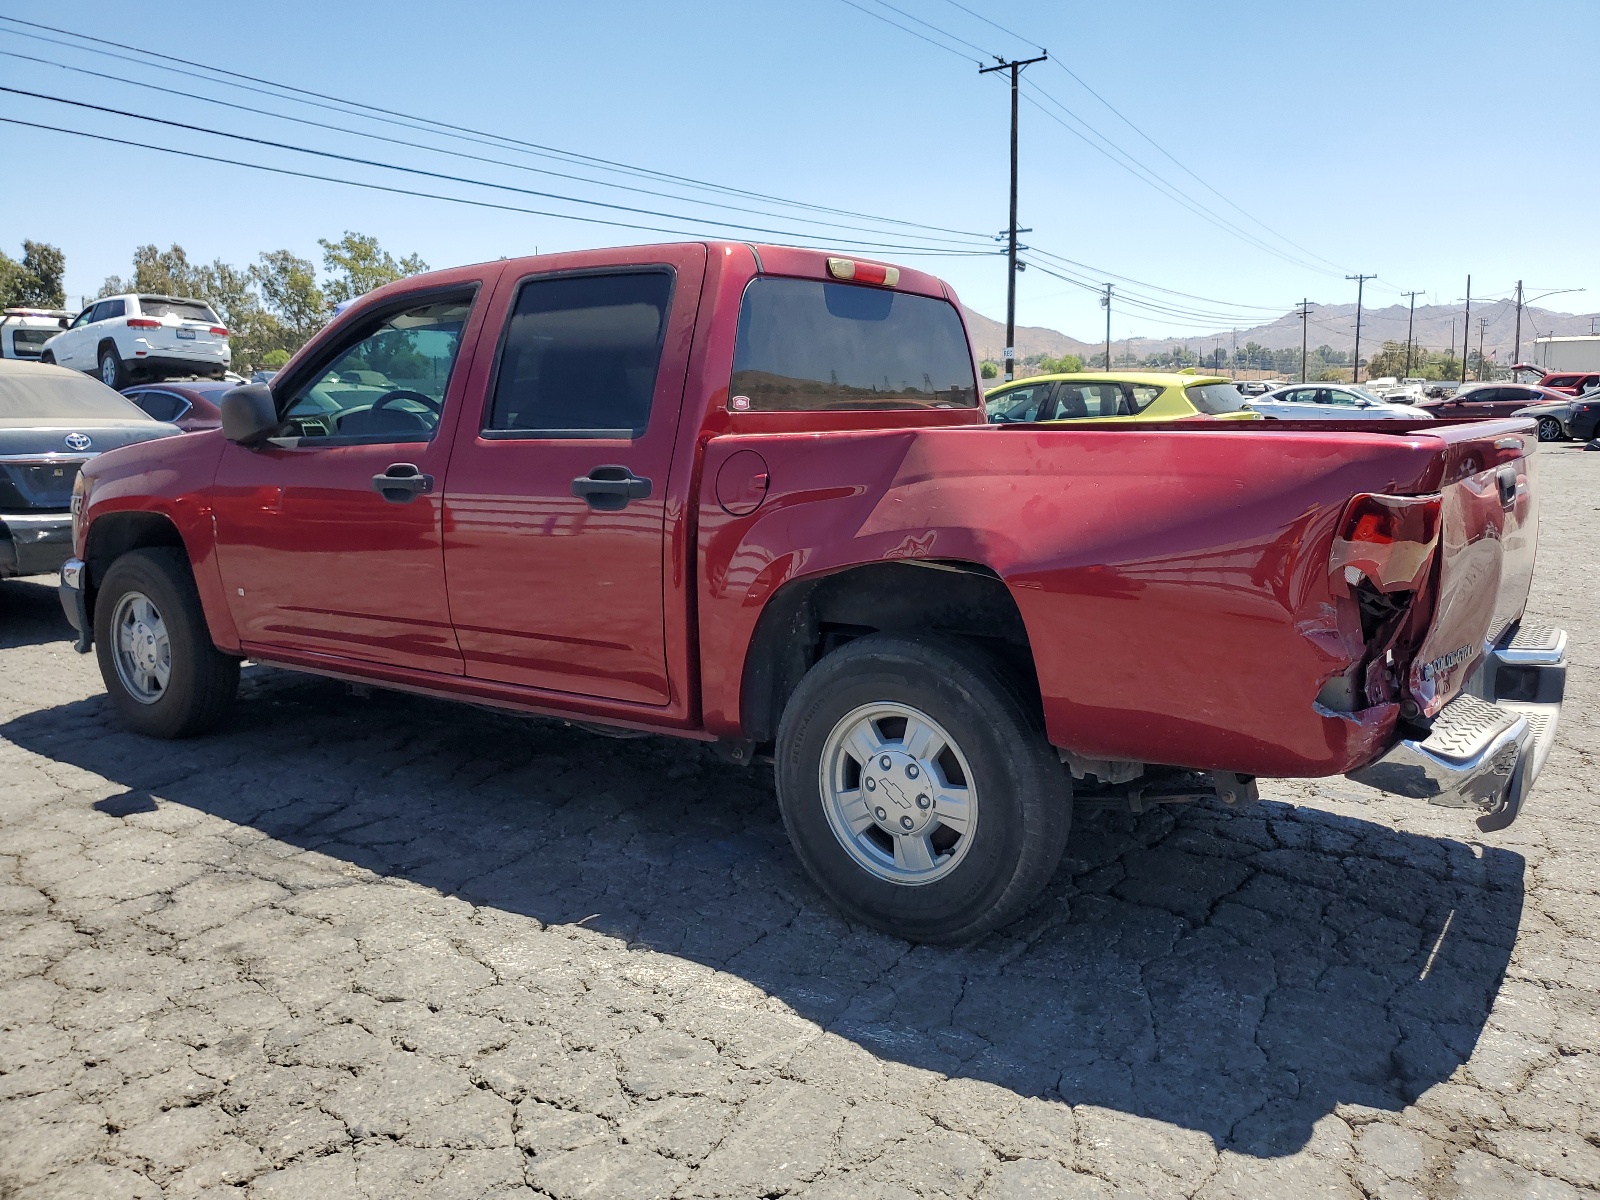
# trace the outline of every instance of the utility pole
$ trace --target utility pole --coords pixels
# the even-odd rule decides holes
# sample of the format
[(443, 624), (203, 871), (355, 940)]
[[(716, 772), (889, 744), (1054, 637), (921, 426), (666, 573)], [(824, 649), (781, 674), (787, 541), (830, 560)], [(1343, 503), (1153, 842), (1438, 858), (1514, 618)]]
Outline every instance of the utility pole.
[(1300, 378), (1302, 384), (1306, 383), (1307, 347), (1308, 342), (1307, 337), (1309, 310), (1310, 312), (1309, 298), (1302, 301), (1297, 314), (1302, 320), (1302, 356)]
[(1469, 273), (1467, 279), (1465, 321), (1463, 352), (1459, 384), (1464, 386), (1467, 375), (1467, 361), (1469, 354), (1471, 316), (1470, 307), (1471, 296), (1470, 289), (1471, 278)]
[[(1520, 330), (1522, 317), (1523, 299), (1523, 282), (1519, 280), (1516, 286), (1516, 327), (1513, 357), (1513, 368), (1520, 362)], [(1518, 377), (1514, 372), (1513, 381)]]
[(1353, 364), (1352, 384), (1359, 384), (1359, 375), (1360, 369), (1359, 352), (1362, 309), (1362, 299), (1365, 279), (1376, 278), (1375, 274), (1359, 274), (1352, 276), (1345, 276), (1346, 280), (1353, 280), (1358, 282), (1358, 301), (1356, 318), (1354, 359)]
[(1408, 329), (1406, 362), (1404, 377), (1410, 377), (1412, 365), (1414, 320), (1415, 296), (1422, 293), (1414, 291), (1406, 294), (1410, 302), (1410, 311), (1408, 317)]
[(1113, 288), (1113, 284), (1107, 283), (1105, 287), (1105, 292), (1101, 299), (1100, 303), (1106, 310), (1105, 359), (1104, 369), (1109, 372), (1111, 364), (1110, 346), (1111, 342), (1111, 299)]
[(1230, 360), (1230, 378), (1237, 379), (1237, 328), (1232, 329), (1232, 340)]
[(1023, 67), (1047, 60), (1046, 53), (1028, 60), (998, 61), (996, 66), (978, 69), (981, 74), (1003, 71), (1010, 72), (1011, 123), (1010, 128), (1010, 190), (1009, 223), (1006, 235), (1008, 242), (1008, 283), (1006, 341), (1004, 351), (1005, 381), (1010, 382), (1014, 377), (1015, 349), (1015, 303), (1018, 242), (1017, 206), (1018, 192), (1018, 127), (1019, 73)]
[(1485, 332), (1489, 319), (1485, 317), (1479, 317), (1480, 331), (1480, 353), (1478, 367), (1477, 379), (1481, 382), (1484, 378), (1484, 358), (1483, 349)]

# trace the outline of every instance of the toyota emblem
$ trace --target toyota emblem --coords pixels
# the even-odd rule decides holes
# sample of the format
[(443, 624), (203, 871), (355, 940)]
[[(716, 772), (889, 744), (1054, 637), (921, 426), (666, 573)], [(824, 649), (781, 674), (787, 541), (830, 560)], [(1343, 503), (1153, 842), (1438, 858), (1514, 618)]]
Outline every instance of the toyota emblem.
[(73, 451), (83, 451), (89, 449), (92, 443), (90, 437), (80, 432), (74, 432), (67, 435), (64, 439), (65, 445)]

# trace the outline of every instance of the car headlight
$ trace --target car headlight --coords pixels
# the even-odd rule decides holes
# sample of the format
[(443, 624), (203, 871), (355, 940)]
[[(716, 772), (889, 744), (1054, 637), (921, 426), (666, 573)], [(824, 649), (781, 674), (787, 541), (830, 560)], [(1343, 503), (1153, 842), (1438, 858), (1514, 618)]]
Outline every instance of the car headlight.
[(71, 530), (74, 548), (78, 546), (82, 515), (87, 506), (93, 485), (92, 481), (81, 468), (75, 477), (70, 502)]

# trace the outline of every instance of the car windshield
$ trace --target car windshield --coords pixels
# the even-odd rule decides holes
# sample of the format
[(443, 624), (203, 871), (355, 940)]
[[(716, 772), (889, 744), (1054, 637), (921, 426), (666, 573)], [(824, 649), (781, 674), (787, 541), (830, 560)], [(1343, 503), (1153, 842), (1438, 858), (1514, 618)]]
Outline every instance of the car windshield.
[(193, 300), (179, 300), (149, 297), (139, 297), (139, 305), (142, 315), (156, 318), (175, 316), (181, 319), (198, 321), (210, 324), (218, 324), (219, 320), (210, 308), (202, 302)]
[(1199, 412), (1212, 415), (1241, 411), (1246, 408), (1246, 400), (1235, 384), (1218, 382), (1188, 386), (1186, 396)]
[(0, 372), (0, 421), (28, 420), (69, 422), (93, 419), (125, 420), (141, 422), (153, 420), (128, 399), (88, 376), (36, 366), (26, 372), (19, 370)]

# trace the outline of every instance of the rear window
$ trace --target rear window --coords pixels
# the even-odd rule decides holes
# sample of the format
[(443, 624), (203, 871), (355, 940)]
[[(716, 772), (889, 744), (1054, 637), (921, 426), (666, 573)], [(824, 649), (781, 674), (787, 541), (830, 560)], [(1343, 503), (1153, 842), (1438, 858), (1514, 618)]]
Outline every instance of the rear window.
[(1558, 387), (1563, 387), (1574, 386), (1579, 380), (1580, 376), (1552, 376), (1545, 381), (1545, 386)]
[(944, 300), (883, 289), (844, 284), (768, 277), (754, 280), (746, 290), (741, 309), (730, 394), (732, 408), (770, 411), (947, 408), (969, 408), (978, 405), (979, 393), (965, 332), (955, 308)]
[(1246, 406), (1245, 399), (1233, 383), (1213, 383), (1189, 386), (1185, 391), (1189, 400), (1199, 412), (1211, 415), (1217, 415), (1243, 410)]
[(51, 421), (72, 421), (94, 418), (140, 421), (152, 419), (129, 400), (88, 375), (22, 363), (14, 370), (0, 370), (0, 422), (12, 419)]
[(199, 301), (165, 299), (150, 297), (139, 297), (139, 306), (142, 315), (157, 318), (170, 316), (213, 324), (218, 324), (219, 320), (209, 306)]

